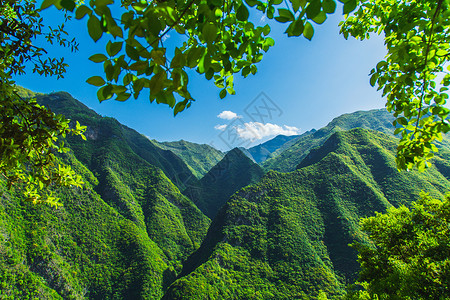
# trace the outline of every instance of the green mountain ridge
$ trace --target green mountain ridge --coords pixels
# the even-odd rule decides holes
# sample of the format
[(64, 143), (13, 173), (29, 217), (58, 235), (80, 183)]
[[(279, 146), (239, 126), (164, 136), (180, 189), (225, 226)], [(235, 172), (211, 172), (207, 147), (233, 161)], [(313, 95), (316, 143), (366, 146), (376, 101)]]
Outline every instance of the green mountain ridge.
[(183, 194), (190, 198), (204, 214), (211, 218), (213, 218), (222, 205), (226, 202), (231, 195), (239, 189), (253, 183), (257, 182), (264, 174), (263, 170), (259, 165), (254, 162), (238, 148), (234, 148), (227, 153), (221, 161), (217, 164), (203, 177), (197, 182), (193, 184), (184, 190)]
[(199, 179), (204, 176), (207, 172), (223, 158), (225, 154), (219, 150), (215, 149), (215, 148), (205, 144), (199, 144), (186, 141), (183, 140), (171, 142), (160, 142), (152, 140), (155, 144), (163, 149), (171, 151), (181, 158), (186, 164), (194, 175)]
[(174, 269), (170, 265), (170, 261), (156, 243), (150, 239), (146, 233), (133, 222), (124, 217), (102, 200), (100, 196), (94, 191), (92, 183), (96, 184), (95, 176), (72, 156), (69, 163), (81, 174), (86, 182), (82, 189), (55, 189), (56, 195), (60, 197), (63, 207), (56, 209), (46, 206), (32, 204), (23, 200), (19, 190), (7, 191), (1, 182), (0, 229), (1, 234), (0, 245), (0, 299), (107, 299), (142, 298), (153, 299), (161, 297), (166, 286), (174, 279)]
[(355, 251), (347, 245), (354, 241), (367, 242), (367, 238), (359, 229), (359, 217), (373, 215), (375, 211), (383, 211), (392, 205), (407, 204), (418, 197), (420, 191), (425, 190), (437, 198), (450, 190), (450, 183), (437, 167), (432, 167), (425, 173), (397, 171), (395, 161), (396, 139), (383, 133), (361, 129), (333, 133), (322, 146), (312, 151), (294, 171), (289, 173), (269, 172), (258, 183), (245, 187), (232, 196), (219, 212), (213, 221), (202, 245), (185, 263), (181, 278), (174, 282), (165, 295), (165, 299), (262, 299), (317, 299), (323, 292), (332, 300), (343, 294), (346, 285), (354, 280), (358, 267)]
[(272, 153), (272, 157), (262, 163), (263, 167), (268, 170), (274, 170), (282, 172), (292, 172), (308, 153), (312, 149), (320, 146), (335, 132), (349, 130), (355, 128), (362, 128), (374, 130), (386, 133), (392, 135), (395, 129), (392, 124), (394, 117), (384, 109), (378, 109), (367, 111), (358, 111), (353, 113), (345, 114), (335, 118), (326, 126), (316, 131), (312, 130), (302, 135), (293, 141), (294, 143), (288, 143)]
[(147, 138), (110, 117), (102, 117), (66, 92), (59, 92), (46, 95), (39, 95), (35, 98), (42, 104), (48, 107), (57, 114), (64, 114), (68, 119), (76, 120), (87, 127), (86, 136), (89, 142), (85, 143), (78, 139), (75, 141), (69, 138), (69, 143), (71, 142), (78, 159), (88, 166), (92, 165), (96, 155), (103, 155), (102, 150), (107, 153), (107, 148), (103, 147), (104, 142), (117, 140), (121, 148), (130, 148), (123, 151), (131, 151), (150, 164), (162, 170), (167, 177), (181, 189), (185, 188), (183, 184), (189, 183), (192, 173), (182, 159), (172, 152), (158, 147)]

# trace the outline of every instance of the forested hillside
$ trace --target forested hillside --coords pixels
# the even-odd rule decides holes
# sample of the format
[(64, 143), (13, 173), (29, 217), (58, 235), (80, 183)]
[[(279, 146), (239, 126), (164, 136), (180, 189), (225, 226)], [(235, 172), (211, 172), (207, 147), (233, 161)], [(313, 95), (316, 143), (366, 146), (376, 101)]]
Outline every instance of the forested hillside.
[(193, 179), (191, 172), (182, 159), (170, 151), (162, 149), (156, 146), (147, 138), (134, 130), (127, 127), (121, 124), (115, 119), (107, 117), (102, 117), (72, 97), (67, 93), (61, 92), (45, 95), (41, 95), (37, 97), (39, 103), (49, 107), (56, 113), (65, 115), (67, 118), (78, 121), (82, 124), (87, 127), (86, 136), (89, 142), (84, 142), (80, 138), (74, 139), (69, 137), (69, 142), (74, 150), (78, 159), (86, 165), (93, 168), (98, 167), (98, 158), (107, 156), (117, 150), (125, 155), (137, 157), (142, 160), (162, 170), (167, 177), (176, 185), (181, 189), (191, 179)]
[(181, 269), (182, 261), (199, 246), (207, 230), (210, 221), (189, 199), (185, 197), (166, 175), (170, 176), (174, 181), (186, 184), (188, 179), (193, 177), (183, 161), (171, 152), (157, 147), (144, 137), (113, 119), (101, 117), (65, 93), (38, 96), (38, 100), (54, 110), (82, 123), (88, 127), (85, 142), (80, 138), (68, 138), (67, 142), (73, 150), (67, 158), (75, 169), (83, 175), (84, 189), (59, 190), (56, 195), (62, 198), (63, 207), (58, 209), (25, 203), (19, 192), (2, 194), (2, 223), (0, 230), (3, 236), (0, 246), (2, 254), (2, 295), (15, 299), (21, 295), (35, 295), (41, 299), (58, 297), (80, 299), (86, 298), (110, 299), (137, 298), (154, 299), (159, 297)]
[[(358, 267), (355, 251), (347, 245), (354, 241), (367, 242), (366, 237), (359, 229), (358, 222), (360, 217), (373, 215), (375, 211), (383, 212), (392, 205), (397, 206), (417, 199), (421, 189), (440, 199), (450, 188), (450, 183), (438, 168), (432, 167), (425, 173), (396, 171), (395, 150), (397, 140), (383, 133), (361, 129), (333, 133), (323, 145), (306, 156), (296, 171), (284, 174), (271, 170), (259, 183), (246, 187), (232, 196), (213, 221), (203, 244), (188, 260), (183, 270), (184, 277), (180, 278), (170, 288), (164, 299), (203, 299), (207, 297), (218, 299), (316, 299), (325, 293), (332, 300), (343, 294), (345, 285), (354, 280)], [(442, 159), (436, 158), (440, 165)]]

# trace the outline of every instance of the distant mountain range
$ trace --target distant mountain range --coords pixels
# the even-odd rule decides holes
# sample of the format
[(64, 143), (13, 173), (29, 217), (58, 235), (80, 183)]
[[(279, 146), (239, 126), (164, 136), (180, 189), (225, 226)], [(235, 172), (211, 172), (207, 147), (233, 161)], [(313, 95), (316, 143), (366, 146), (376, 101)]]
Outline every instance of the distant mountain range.
[(281, 151), (275, 151), (271, 158), (263, 162), (262, 165), (265, 169), (287, 172), (295, 170), (297, 166), (306, 156), (310, 150), (321, 145), (335, 132), (349, 130), (355, 128), (362, 128), (375, 130), (392, 135), (395, 129), (392, 124), (394, 117), (384, 109), (378, 109), (380, 110), (360, 111), (349, 114), (342, 115), (334, 119), (326, 126), (316, 131), (310, 131), (293, 140), (293, 143), (282, 148)]
[[(397, 139), (393, 137), (392, 116), (383, 109), (343, 115), (334, 119), (326, 127), (296, 136), (281, 136), (249, 149), (233, 149), (225, 153), (208, 146), (183, 141), (161, 142), (149, 139), (112, 118), (102, 117), (65, 92), (46, 95), (37, 94), (38, 102), (87, 126), (87, 142), (77, 137), (68, 137), (66, 142), (72, 151), (58, 158), (71, 166), (84, 178), (84, 188), (52, 188), (64, 206), (58, 209), (24, 202), (20, 185), (7, 189), (5, 182), (0, 179), (0, 298), (17, 299), (316, 299), (338, 299), (344, 292), (345, 286), (355, 280), (358, 267), (355, 251), (347, 245), (353, 241), (368, 242), (366, 235), (359, 229), (358, 218), (384, 211), (391, 206), (407, 205), (418, 197), (421, 189), (440, 199), (450, 188), (450, 154), (448, 141), (444, 140), (438, 156), (433, 159), (433, 166), (423, 173), (397, 171), (395, 161)], [(24, 89), (21, 95), (30, 96), (36, 95)]]

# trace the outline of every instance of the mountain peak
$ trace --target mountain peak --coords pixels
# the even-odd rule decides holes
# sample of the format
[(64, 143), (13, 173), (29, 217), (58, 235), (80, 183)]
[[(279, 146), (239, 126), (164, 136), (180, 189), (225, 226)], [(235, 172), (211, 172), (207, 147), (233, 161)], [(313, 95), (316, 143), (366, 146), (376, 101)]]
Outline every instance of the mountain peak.
[(215, 216), (222, 205), (225, 204), (229, 197), (239, 189), (250, 184), (258, 181), (264, 174), (263, 169), (246, 155), (238, 148), (234, 148), (227, 153), (220, 162), (215, 165), (205, 176), (198, 181), (196, 185), (188, 187), (183, 193), (187, 196), (191, 198), (201, 211), (211, 218)]

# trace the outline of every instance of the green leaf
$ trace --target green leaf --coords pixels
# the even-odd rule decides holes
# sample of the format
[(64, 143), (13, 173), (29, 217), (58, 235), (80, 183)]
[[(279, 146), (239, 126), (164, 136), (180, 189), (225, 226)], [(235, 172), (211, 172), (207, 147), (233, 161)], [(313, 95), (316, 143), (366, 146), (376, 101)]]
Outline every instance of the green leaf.
[(137, 50), (133, 47), (128, 44), (126, 44), (125, 51), (128, 56), (129, 57), (134, 60), (137, 61), (139, 60), (139, 54)]
[(86, 80), (86, 82), (90, 84), (98, 87), (102, 86), (106, 83), (104, 79), (102, 77), (98, 76), (93, 76)]
[(76, 4), (74, 0), (61, 0), (61, 2), (60, 3), (63, 8), (69, 11), (73, 12), (74, 8), (75, 10)]
[(208, 43), (210, 43), (214, 41), (216, 39), (217, 35), (217, 26), (213, 23), (208, 23), (203, 26), (202, 32), (204, 40)]
[(355, 10), (357, 5), (357, 1), (355, 0), (350, 0), (344, 3), (343, 11), (343, 14), (348, 14)]
[(100, 63), (106, 61), (107, 59), (107, 57), (103, 54), (95, 54), (88, 58), (88, 59), (96, 63)]
[(123, 102), (124, 101), (128, 100), (130, 98), (131, 94), (129, 93), (121, 93), (117, 94), (117, 96), (115, 100)]
[(225, 98), (227, 94), (227, 93), (226, 89), (222, 89), (219, 94), (220, 98), (221, 99)]
[(374, 87), (376, 83), (379, 76), (376, 72), (375, 74), (373, 74), (370, 78), (370, 84), (373, 88)]
[(279, 16), (275, 17), (275, 18), (278, 22), (285, 23), (291, 21), (293, 21), (295, 18), (293, 14), (290, 10), (281, 8), (282, 9), (278, 9)]
[(59, 2), (58, 0), (44, 0), (41, 5), (40, 9), (42, 10), (47, 8), (53, 5), (55, 5), (55, 6), (60, 3)]
[(107, 53), (112, 57), (116, 55), (122, 50), (123, 42), (117, 42), (111, 43), (109, 41), (106, 47)]
[(286, 31), (289, 37), (292, 36), (300, 36), (303, 32), (304, 28), (303, 21), (302, 19), (298, 19), (296, 20), (290, 24)]
[(150, 54), (153, 61), (160, 65), (165, 65), (166, 61), (165, 52), (165, 48), (160, 48), (158, 49), (153, 49)]
[(308, 22), (307, 21), (304, 27), (303, 33), (304, 37), (308, 39), (309, 40), (311, 40), (314, 34), (314, 29), (312, 25)]
[(103, 100), (107, 100), (111, 98), (112, 98), (113, 94), (112, 93), (112, 85), (108, 85), (99, 89), (97, 93), (97, 96), (100, 102), (105, 101)]
[(88, 27), (88, 31), (90, 36), (95, 42), (99, 40), (101, 37), (103, 33), (99, 19), (96, 16), (92, 15), (91, 15), (88, 21), (87, 25)]
[(123, 93), (127, 91), (127, 88), (125, 86), (117, 85), (113, 85), (113, 87), (112, 92), (116, 94), (118, 94)]
[(312, 19), (316, 17), (319, 13), (321, 10), (321, 1), (319, 0), (311, 0), (311, 1), (307, 7), (306, 8), (307, 19)]
[(91, 14), (91, 9), (89, 8), (85, 5), (81, 5), (76, 9), (75, 18), (79, 20), (83, 18), (87, 14)]
[(324, 12), (328, 14), (331, 14), (335, 12), (336, 8), (336, 2), (333, 0), (324, 0), (322, 3), (322, 7)]
[(187, 58), (187, 66), (190, 68), (197, 66), (198, 62), (198, 61), (203, 55), (206, 49), (203, 47), (193, 47), (188, 51)]
[(327, 18), (326, 13), (324, 11), (320, 11), (319, 14), (318, 14), (311, 20), (318, 24), (320, 24), (324, 23)]
[(123, 38), (123, 32), (121, 27), (117, 26), (111, 26), (108, 28), (108, 32), (114, 37), (118, 37)]
[(245, 0), (246, 3), (251, 7), (252, 7), (258, 4), (258, 0)]
[(240, 5), (236, 13), (236, 18), (240, 21), (247, 21), (249, 16), (249, 12), (247, 8), (244, 4)]
[(150, 96), (151, 100), (154, 100), (155, 99), (157, 94), (162, 90), (166, 76), (166, 72), (160, 69), (158, 73), (151, 77), (149, 84), (150, 92)]
[(397, 122), (398, 123), (404, 126), (408, 125), (408, 121), (405, 117), (401, 117), (396, 120)]
[(176, 104), (174, 110), (174, 116), (175, 116), (180, 112), (184, 110), (186, 108), (187, 100), (183, 100), (185, 101), (181, 101)]
[(148, 66), (148, 62), (146, 61), (137, 61), (129, 66), (129, 69), (136, 71), (144, 71)]
[(301, 5), (301, 0), (290, 0), (291, 3), (294, 11), (295, 14), (299, 9)]

